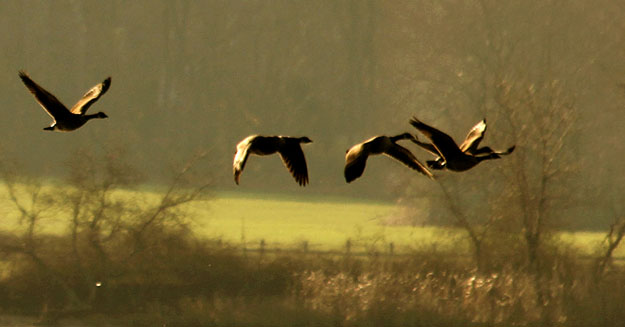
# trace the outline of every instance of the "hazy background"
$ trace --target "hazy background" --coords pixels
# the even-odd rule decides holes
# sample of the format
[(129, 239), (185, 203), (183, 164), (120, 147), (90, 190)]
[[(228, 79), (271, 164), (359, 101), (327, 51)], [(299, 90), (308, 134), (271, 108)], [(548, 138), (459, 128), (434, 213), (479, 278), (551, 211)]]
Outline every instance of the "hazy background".
[[(575, 173), (567, 176), (567, 189), (577, 195), (616, 194), (611, 190), (623, 181), (625, 102), (625, 5), (618, 1), (389, 1), (111, 1), (0, 1), (1, 30), (0, 81), (4, 112), (0, 125), (0, 143), (5, 153), (20, 158), (30, 172), (45, 175), (60, 174), (69, 151), (79, 147), (125, 147), (135, 164), (156, 180), (171, 166), (201, 150), (209, 151), (211, 164), (205, 172), (213, 175), (216, 190), (295, 192), (391, 199), (403, 194), (406, 179), (418, 193), (427, 193), (435, 186), (424, 178), (385, 158), (373, 158), (363, 178), (347, 186), (342, 175), (345, 149), (373, 135), (412, 131), (407, 120), (413, 115), (451, 133), (459, 142), (476, 122), (486, 116), (490, 126), (484, 144), (503, 149), (515, 142), (519, 154), (536, 140), (511, 131), (511, 120), (498, 95), (502, 85), (556, 85), (567, 105), (567, 113), (573, 116), (564, 148), (576, 164)], [(276, 157), (250, 160), (238, 188), (233, 183), (231, 164), (236, 142), (253, 133), (309, 136), (315, 142), (305, 146), (311, 185), (300, 189)], [(112, 75), (112, 88), (90, 110), (107, 112), (109, 120), (93, 121), (76, 132), (64, 134), (41, 131), (51, 121), (19, 81), (17, 71), (22, 68), (69, 107), (94, 84)], [(496, 178), (492, 171), (505, 168), (502, 160), (485, 163), (471, 172), (485, 180)], [(519, 122), (520, 127), (543, 120), (538, 105), (532, 117)], [(575, 202), (576, 212), (593, 213), (592, 204)], [(429, 155), (409, 145), (423, 162)], [(455, 178), (458, 174), (443, 171), (444, 178)]]
[[(625, 2), (610, 0), (435, 0), (379, 1), (364, 0), (278, 1), (85, 1), (59, 0), (55, 1), (0, 1), (0, 96), (3, 108), (0, 136), (0, 325), (26, 326), (28, 320), (50, 325), (373, 326), (621, 326), (624, 319), (625, 277), (621, 242), (625, 237), (625, 132)], [(345, 149), (374, 135), (415, 132), (408, 122), (413, 115), (451, 134), (459, 143), (474, 124), (486, 117), (489, 129), (482, 144), (500, 150), (516, 144), (514, 153), (499, 160), (487, 161), (464, 173), (439, 171), (434, 182), (388, 158), (372, 157), (362, 178), (346, 185), (343, 175)], [(311, 185), (300, 188), (276, 157), (249, 159), (239, 187), (233, 181), (232, 160), (236, 143), (253, 133), (307, 136), (315, 141), (305, 146)], [(93, 121), (73, 133), (42, 132), (51, 121), (17, 77), (22, 68), (69, 107), (94, 85), (112, 75), (111, 89), (89, 110), (106, 112), (110, 119)], [(408, 141), (404, 143), (423, 161), (432, 157)], [(232, 231), (241, 238), (221, 238), (220, 230)], [(595, 230), (591, 233), (567, 233), (572, 229)], [(194, 161), (199, 151), (209, 155)], [(285, 234), (291, 241), (274, 241)]]

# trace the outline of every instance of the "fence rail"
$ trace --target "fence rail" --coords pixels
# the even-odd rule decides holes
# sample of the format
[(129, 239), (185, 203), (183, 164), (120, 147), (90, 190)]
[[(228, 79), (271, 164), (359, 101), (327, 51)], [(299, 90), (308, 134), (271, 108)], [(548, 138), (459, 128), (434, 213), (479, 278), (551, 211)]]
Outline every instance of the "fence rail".
[[(271, 246), (263, 239), (258, 242), (249, 242), (241, 243), (238, 248), (245, 254), (256, 254), (260, 255), (267, 254), (292, 254), (313, 255), (336, 256), (371, 257), (409, 257), (417, 255), (419, 251), (414, 249), (399, 251), (393, 242), (385, 243), (384, 245), (368, 246), (359, 245), (348, 239), (342, 248), (338, 249), (330, 249), (326, 250), (312, 249), (309, 243), (305, 241), (298, 246), (282, 246), (278, 243), (273, 243)], [(457, 253), (446, 255), (457, 259), (470, 258), (470, 253)], [(598, 260), (600, 256), (586, 255), (581, 255), (576, 258), (585, 261)], [(619, 264), (625, 264), (625, 256), (612, 257), (612, 261)]]

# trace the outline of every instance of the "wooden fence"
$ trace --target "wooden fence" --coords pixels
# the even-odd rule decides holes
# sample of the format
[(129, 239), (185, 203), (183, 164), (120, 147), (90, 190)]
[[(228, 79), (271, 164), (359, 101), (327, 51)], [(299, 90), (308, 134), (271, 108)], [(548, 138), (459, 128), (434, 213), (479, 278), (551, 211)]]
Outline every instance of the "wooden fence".
[[(245, 242), (240, 244), (238, 248), (242, 251), (243, 255), (252, 254), (263, 256), (264, 255), (292, 254), (311, 255), (338, 256), (371, 257), (408, 257), (417, 255), (420, 251), (412, 249), (408, 250), (398, 251), (395, 244), (392, 242), (382, 244), (365, 246), (356, 244), (353, 240), (347, 239), (342, 247), (337, 249), (312, 249), (309, 241), (302, 241), (299, 245), (283, 246), (278, 243), (268, 244), (263, 238), (258, 242)], [(464, 254), (460, 253), (447, 253), (446, 256), (451, 256), (457, 259), (467, 259), (471, 257), (469, 253)], [(577, 257), (581, 260), (598, 260), (598, 256), (586, 255)], [(612, 260), (618, 264), (625, 264), (625, 257), (613, 257)]]

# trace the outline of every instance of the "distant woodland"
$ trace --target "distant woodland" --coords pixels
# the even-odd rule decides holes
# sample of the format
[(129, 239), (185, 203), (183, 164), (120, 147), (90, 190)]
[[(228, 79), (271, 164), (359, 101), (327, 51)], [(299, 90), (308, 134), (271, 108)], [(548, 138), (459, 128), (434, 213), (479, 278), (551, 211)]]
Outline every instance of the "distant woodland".
[[(85, 1), (3, 1), (0, 5), (1, 24), (0, 83), (4, 114), (0, 124), (0, 138), (4, 156), (19, 161), (31, 174), (54, 177), (62, 173), (69, 150), (123, 148), (146, 175), (157, 181), (170, 167), (199, 151), (207, 151), (210, 163), (205, 169), (218, 189), (235, 189), (230, 168), (236, 142), (253, 133), (307, 135), (315, 142), (305, 148), (312, 185), (300, 190), (276, 158), (250, 161), (239, 191), (303, 192), (389, 200), (427, 195), (437, 188), (432, 182), (384, 158), (373, 158), (364, 178), (348, 186), (342, 176), (345, 149), (373, 135), (415, 132), (407, 122), (412, 115), (449, 132), (459, 141), (478, 120), (486, 117), (489, 125), (485, 142), (496, 148), (517, 144), (517, 152), (506, 160), (487, 163), (466, 175), (441, 172), (450, 189), (468, 186), (495, 191), (515, 184), (515, 190), (526, 194), (549, 193), (568, 199), (562, 215), (597, 215), (596, 205), (622, 190), (623, 181), (625, 81), (625, 4), (613, 1), (415, 1)], [(111, 118), (70, 134), (50, 134), (41, 130), (50, 120), (19, 81), (17, 70), (26, 69), (32, 77), (70, 106), (90, 87), (112, 75), (112, 88), (95, 106)], [(429, 154), (408, 144), (420, 160), (431, 159)]]

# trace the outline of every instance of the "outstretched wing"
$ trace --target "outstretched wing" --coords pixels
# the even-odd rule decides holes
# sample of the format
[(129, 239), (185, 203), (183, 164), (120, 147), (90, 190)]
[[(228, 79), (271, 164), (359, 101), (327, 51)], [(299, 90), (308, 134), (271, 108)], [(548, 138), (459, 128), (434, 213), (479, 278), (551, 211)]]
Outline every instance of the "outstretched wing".
[(496, 151), (492, 149), (489, 147), (483, 147), (476, 150), (471, 154), (475, 155), (475, 156), (483, 154), (499, 156), (502, 155), (508, 155), (513, 152), (516, 146), (514, 145), (504, 151)]
[(309, 179), (308, 180), (307, 166), (304, 154), (299, 143), (293, 143), (285, 146), (279, 149), (279, 153), (282, 160), (284, 164), (298, 183), (300, 186), (304, 186), (308, 183)]
[(450, 136), (443, 132), (420, 121), (414, 117), (410, 120), (410, 124), (431, 140), (438, 153), (445, 159), (447, 157), (456, 157), (461, 155), (461, 151), (455, 142)]
[(68, 110), (57, 98), (35, 82), (23, 71), (19, 71), (19, 76), (24, 84), (28, 89), (35, 97), (36, 100), (45, 111), (54, 119), (68, 114), (70, 112)]
[(459, 147), (462, 152), (473, 154), (476, 150), (484, 136), (486, 129), (486, 123), (485, 119), (482, 120), (472, 128), (466, 137), (463, 143)]
[(235, 183), (238, 185), (239, 184), (240, 176), (244, 168), (249, 155), (250, 142), (246, 142), (249, 140), (246, 139), (237, 145), (237, 150), (234, 157), (233, 164), (233, 171)]
[(436, 148), (435, 146), (430, 143), (428, 143), (422, 142), (415, 138), (416, 139), (411, 140), (411, 141), (427, 151), (428, 152), (435, 156), (440, 156), (440, 154)]
[(390, 147), (383, 153), (399, 161), (405, 165), (427, 176), (432, 179), (434, 179), (434, 177), (430, 171), (407, 149), (397, 144), (392, 144), (394, 145)]
[(86, 93), (83, 96), (70, 110), (72, 113), (81, 115), (85, 113), (90, 106), (99, 99), (99, 97), (103, 95), (109, 89), (111, 82), (111, 77), (109, 77), (101, 83), (93, 87)]
[(363, 152), (363, 144), (357, 144), (348, 150), (345, 157), (346, 162), (344, 170), (344, 176), (347, 183), (349, 183), (360, 177), (363, 174), (368, 156), (368, 153)]

